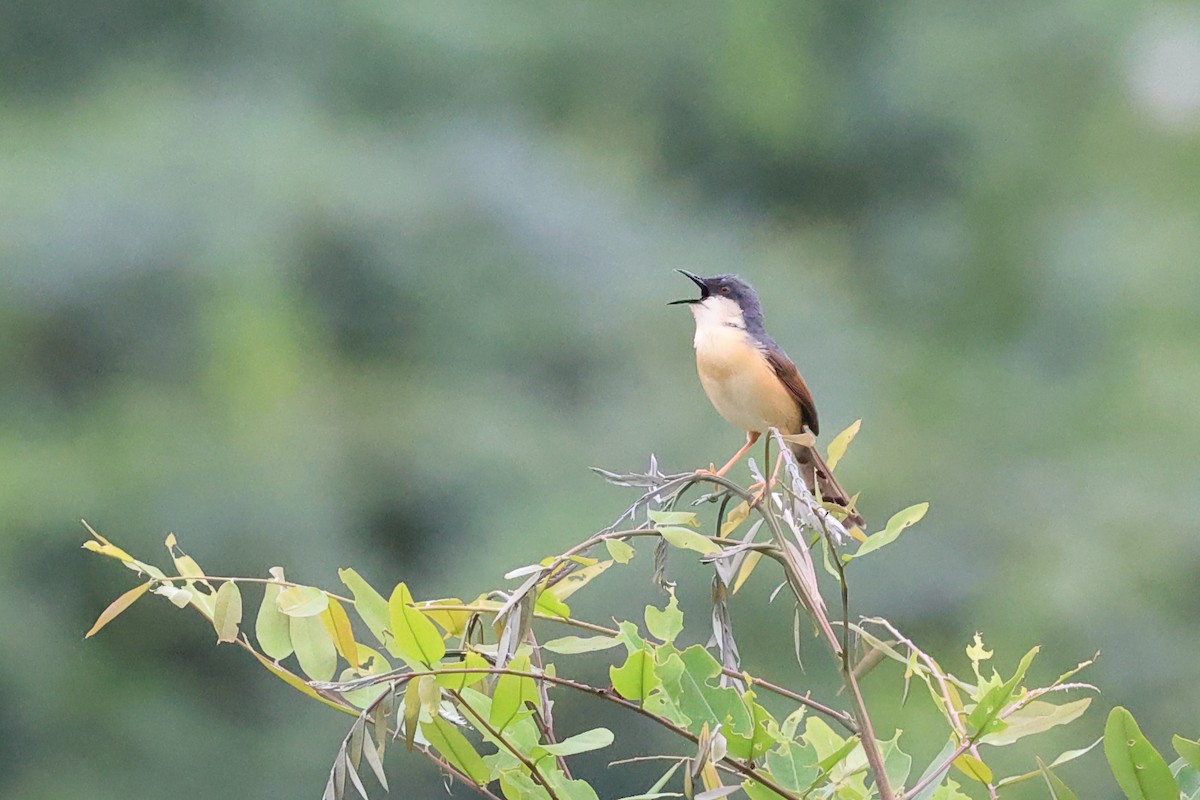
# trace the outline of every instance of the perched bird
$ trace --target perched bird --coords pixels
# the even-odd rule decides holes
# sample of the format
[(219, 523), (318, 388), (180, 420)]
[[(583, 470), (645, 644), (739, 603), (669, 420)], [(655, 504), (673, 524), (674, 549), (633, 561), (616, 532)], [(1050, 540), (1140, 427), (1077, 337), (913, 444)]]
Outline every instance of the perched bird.
[[(817, 412), (811, 395), (796, 366), (764, 329), (762, 308), (756, 292), (750, 285), (733, 274), (704, 278), (683, 270), (676, 270), (694, 282), (702, 292), (699, 298), (675, 301), (671, 304), (688, 304), (696, 323), (694, 340), (698, 374), (707, 396), (722, 417), (747, 433), (747, 443), (715, 474), (724, 475), (748, 450), (768, 428), (775, 427), (787, 436), (819, 432)], [(847, 524), (865, 526), (863, 521), (815, 447), (807, 443), (790, 444), (809, 489), (822, 498), (848, 510)]]

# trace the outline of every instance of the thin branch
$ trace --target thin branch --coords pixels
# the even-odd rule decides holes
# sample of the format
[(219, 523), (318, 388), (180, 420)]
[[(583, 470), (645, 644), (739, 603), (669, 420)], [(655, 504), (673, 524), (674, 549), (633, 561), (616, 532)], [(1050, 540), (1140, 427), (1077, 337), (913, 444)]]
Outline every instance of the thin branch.
[(502, 736), (501, 731), (496, 729), (473, 708), (457, 690), (447, 690), (448, 694), (474, 717), (487, 732), (492, 737), (504, 747), (526, 767), (537, 781), (546, 791), (552, 800), (560, 800), (554, 789), (547, 781), (538, 768), (536, 763), (531, 760), (514, 745)]
[[(692, 743), (698, 743), (698, 737), (675, 723), (644, 708), (640, 705), (619, 696), (609, 689), (596, 687), (559, 676), (494, 667), (462, 668), (446, 668), (448, 669), (408, 671), (398, 674), (388, 674), (350, 681), (340, 684), (323, 682), (322, 687), (333, 687), (358, 688), (383, 682), (392, 681), (403, 683), (426, 675), (477, 674), (508, 675), (531, 678), (537, 681), (545, 681), (608, 701), (652, 720)], [(735, 758), (728, 756), (721, 761), (746, 778), (751, 779), (775, 792), (787, 800), (802, 800), (799, 796), (776, 783), (769, 777)], [(493, 729), (485, 723), (490, 734)], [(450, 692), (458, 700), (457, 692)], [(473, 716), (479, 716), (472, 710)]]

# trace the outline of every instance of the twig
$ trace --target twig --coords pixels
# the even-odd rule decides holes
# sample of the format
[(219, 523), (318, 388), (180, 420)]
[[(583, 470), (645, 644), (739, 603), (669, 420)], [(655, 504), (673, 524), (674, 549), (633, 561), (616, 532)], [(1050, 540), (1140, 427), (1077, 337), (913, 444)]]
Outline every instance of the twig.
[(457, 690), (447, 690), (448, 694), (463, 708), (467, 710), (493, 738), (518, 759), (530, 772), (532, 776), (546, 791), (552, 800), (559, 800), (558, 795), (539, 770), (536, 763), (531, 760), (509, 741), (503, 737), (501, 731), (496, 729), (477, 712)]

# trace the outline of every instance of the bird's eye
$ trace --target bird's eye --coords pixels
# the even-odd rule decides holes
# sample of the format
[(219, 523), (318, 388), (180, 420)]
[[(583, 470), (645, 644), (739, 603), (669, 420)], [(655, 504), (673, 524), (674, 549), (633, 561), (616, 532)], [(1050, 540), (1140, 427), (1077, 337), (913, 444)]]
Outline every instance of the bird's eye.
[(728, 295), (730, 292), (730, 287), (726, 286), (719, 287), (720, 294), (724, 295)]

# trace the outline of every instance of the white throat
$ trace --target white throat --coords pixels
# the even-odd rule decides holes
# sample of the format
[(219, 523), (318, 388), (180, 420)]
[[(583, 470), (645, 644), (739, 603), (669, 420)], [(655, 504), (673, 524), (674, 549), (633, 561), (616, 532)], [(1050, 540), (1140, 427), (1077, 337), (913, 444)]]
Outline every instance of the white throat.
[(730, 328), (745, 332), (746, 327), (745, 318), (739, 305), (731, 299), (714, 295), (689, 306), (696, 322), (696, 331), (693, 345), (698, 348), (705, 342), (724, 333), (728, 333)]

